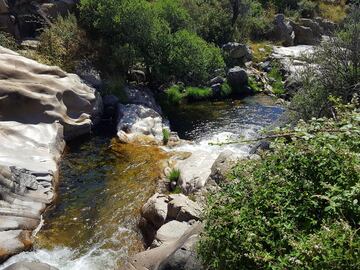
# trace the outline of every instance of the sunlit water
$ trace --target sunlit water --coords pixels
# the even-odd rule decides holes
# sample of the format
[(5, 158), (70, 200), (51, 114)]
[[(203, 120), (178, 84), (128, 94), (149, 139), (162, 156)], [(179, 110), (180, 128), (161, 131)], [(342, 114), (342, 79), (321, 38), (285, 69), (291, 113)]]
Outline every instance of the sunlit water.
[[(139, 210), (146, 200), (154, 193), (156, 181), (159, 177), (161, 164), (167, 157), (166, 153), (155, 147), (135, 146), (118, 144), (111, 140), (114, 133), (102, 131), (108, 129), (103, 125), (96, 134), (70, 143), (61, 165), (61, 172), (58, 202), (44, 217), (45, 223), (35, 240), (34, 251), (25, 252), (13, 257), (0, 267), (0, 270), (13, 263), (21, 260), (38, 261), (44, 262), (63, 270), (102, 270), (119, 269), (128, 257), (143, 250), (143, 245), (141, 235), (137, 228)], [(177, 131), (182, 138), (196, 142), (182, 146), (177, 150), (192, 151), (208, 151), (213, 159), (226, 148), (245, 154), (249, 150), (248, 146), (236, 144), (217, 146), (208, 143), (218, 143), (247, 138), (253, 138), (259, 130), (275, 122), (284, 110), (276, 105), (270, 97), (258, 96), (239, 101), (219, 102), (206, 102), (181, 106), (168, 111), (169, 118), (173, 130)]]

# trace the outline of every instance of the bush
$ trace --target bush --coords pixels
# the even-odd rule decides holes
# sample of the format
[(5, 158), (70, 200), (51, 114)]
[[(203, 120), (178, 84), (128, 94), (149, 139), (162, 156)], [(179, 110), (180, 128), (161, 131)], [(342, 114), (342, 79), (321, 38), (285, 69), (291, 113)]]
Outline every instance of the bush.
[(278, 131), (278, 138), (272, 145), (272, 150), (261, 154), (263, 159), (258, 161), (251, 160), (240, 163), (233, 171), (233, 181), (223, 186), (222, 190), (211, 196), (205, 219), (205, 231), (201, 238), (198, 252), (209, 269), (347, 269), (352, 270), (359, 269), (360, 241), (360, 204), (360, 155), (360, 113), (352, 105), (337, 111), (336, 120), (330, 119), (313, 120), (308, 124), (301, 121), (294, 130), (284, 129)]
[(11, 34), (4, 32), (0, 31), (0, 46), (2, 46), (9, 49), (13, 50), (17, 50), (18, 49), (18, 45), (15, 39)]
[(86, 38), (85, 32), (79, 28), (76, 17), (70, 14), (66, 17), (58, 17), (50, 27), (45, 29), (39, 37), (40, 45), (37, 53), (40, 60), (41, 60), (47, 64), (55, 65), (60, 67), (67, 71), (73, 72), (78, 61), (83, 57), (87, 51), (88, 45)]
[(170, 133), (169, 129), (164, 129), (162, 130), (163, 136), (163, 144), (166, 145), (167, 145), (168, 142), (170, 137)]
[(169, 68), (172, 74), (176, 75), (177, 78), (182, 79), (186, 82), (195, 83), (199, 83), (207, 81), (209, 79), (216, 69), (224, 68), (224, 63), (220, 49), (207, 43), (195, 34), (185, 30), (174, 33), (174, 35), (171, 44), (172, 49), (170, 50), (169, 61)]
[(318, 3), (313, 1), (307, 0), (301, 0), (298, 4), (300, 13), (302, 17), (313, 18), (317, 14), (318, 4)]
[(331, 39), (317, 48), (313, 55), (309, 56), (307, 60), (308, 64), (305, 69), (299, 80), (303, 85), (292, 100), (290, 109), (294, 112), (292, 117), (296, 120), (300, 118), (307, 120), (313, 117), (327, 116), (332, 115), (333, 109), (331, 105), (328, 101), (330, 96), (340, 97), (345, 103), (350, 102), (354, 94), (360, 92), (360, 52), (359, 48), (360, 40), (360, 9), (354, 9), (345, 23), (344, 28), (336, 37)]
[(172, 169), (169, 175), (169, 181), (172, 182), (177, 182), (180, 177), (180, 170), (178, 169)]
[(224, 98), (227, 97), (229, 97), (232, 93), (232, 89), (230, 85), (226, 82), (222, 84), (221, 87), (221, 91), (220, 96)]
[(172, 86), (166, 90), (165, 91), (165, 101), (169, 104), (177, 105), (181, 103), (185, 96), (182, 92), (184, 89), (184, 88), (178, 85), (174, 85)]
[(209, 100), (212, 96), (213, 93), (211, 88), (207, 88), (191, 87), (187, 87), (185, 90), (186, 96), (188, 100), (193, 101)]

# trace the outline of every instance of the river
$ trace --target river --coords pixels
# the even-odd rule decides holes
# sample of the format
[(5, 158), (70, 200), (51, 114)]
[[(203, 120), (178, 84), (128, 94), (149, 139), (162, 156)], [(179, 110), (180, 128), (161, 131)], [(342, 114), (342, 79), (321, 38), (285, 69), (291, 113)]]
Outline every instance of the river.
[[(44, 216), (44, 223), (40, 231), (35, 237), (34, 250), (25, 252), (13, 257), (0, 266), (0, 270), (13, 263), (21, 260), (40, 261), (57, 267), (61, 270), (107, 270), (120, 268), (128, 257), (143, 250), (142, 238), (137, 226), (140, 215), (139, 210), (148, 198), (154, 193), (162, 163), (168, 156), (167, 151), (156, 147), (125, 145), (117, 143), (113, 138), (116, 133), (104, 122), (89, 136), (83, 137), (69, 143), (60, 167), (59, 196), (54, 205)], [(231, 145), (221, 146), (208, 144), (230, 140), (234, 140), (240, 137), (250, 138), (255, 136), (259, 130), (274, 123), (282, 113), (283, 109), (275, 105), (275, 101), (269, 97), (258, 95), (241, 101), (207, 102), (184, 105), (166, 110), (173, 131), (177, 131), (181, 138), (195, 142), (181, 147), (180, 150), (196, 151), (198, 149), (207, 150), (215, 156), (226, 148), (246, 154), (250, 148), (245, 145)]]

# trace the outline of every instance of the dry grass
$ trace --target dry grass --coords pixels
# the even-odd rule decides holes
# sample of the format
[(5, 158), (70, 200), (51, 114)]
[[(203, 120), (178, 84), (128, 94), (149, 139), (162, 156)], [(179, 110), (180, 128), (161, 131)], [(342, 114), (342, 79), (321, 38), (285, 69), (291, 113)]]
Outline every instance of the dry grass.
[(341, 0), (336, 4), (329, 3), (323, 2), (319, 3), (319, 6), (320, 16), (325, 18), (336, 23), (339, 23), (343, 21), (347, 14), (346, 0)]

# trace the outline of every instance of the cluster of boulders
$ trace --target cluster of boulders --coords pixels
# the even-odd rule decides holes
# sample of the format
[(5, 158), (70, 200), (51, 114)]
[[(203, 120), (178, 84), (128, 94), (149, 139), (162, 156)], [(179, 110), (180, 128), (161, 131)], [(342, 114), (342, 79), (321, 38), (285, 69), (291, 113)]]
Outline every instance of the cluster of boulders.
[(98, 120), (102, 110), (101, 98), (97, 94), (94, 88), (87, 85), (76, 75), (67, 73), (56, 67), (47, 66), (26, 58), (10, 50), (0, 47), (0, 181), (0, 262), (15, 254), (30, 248), (32, 244), (32, 232), (40, 223), (41, 215), (45, 209), (55, 199), (55, 191), (58, 175), (58, 163), (65, 145), (64, 139), (71, 139), (77, 136), (90, 132), (92, 125)]
[(7, 32), (13, 35), (18, 39), (33, 37), (36, 35), (37, 31), (45, 26), (50, 24), (53, 19), (60, 15), (65, 16), (74, 9), (77, 2), (77, 0), (29, 0), (0, 0), (0, 30)]
[(189, 270), (202, 269), (201, 265), (195, 255), (195, 247), (201, 228), (201, 223), (199, 222), (201, 218), (202, 210), (198, 204), (182, 194), (173, 194), (167, 195), (157, 193), (150, 198), (142, 208), (141, 215), (140, 227), (143, 233), (146, 243), (149, 247), (149, 250), (134, 256), (130, 262), (126, 269), (180, 269), (187, 269)]
[(307, 45), (316, 45), (320, 43), (323, 35), (330, 35), (336, 29), (336, 25), (330, 21), (319, 17), (314, 19), (301, 18), (298, 22), (286, 19), (283, 14), (279, 14), (275, 16), (275, 17), (271, 31), (267, 35), (269, 39), (282, 42), (282, 46)]

